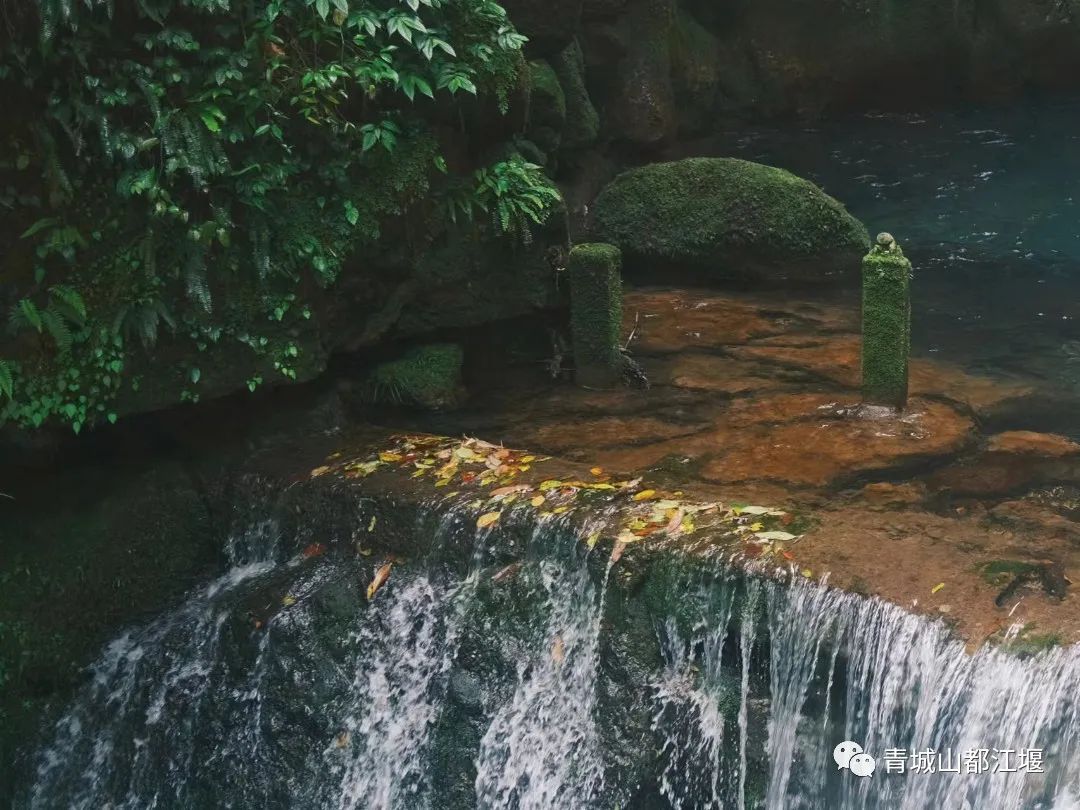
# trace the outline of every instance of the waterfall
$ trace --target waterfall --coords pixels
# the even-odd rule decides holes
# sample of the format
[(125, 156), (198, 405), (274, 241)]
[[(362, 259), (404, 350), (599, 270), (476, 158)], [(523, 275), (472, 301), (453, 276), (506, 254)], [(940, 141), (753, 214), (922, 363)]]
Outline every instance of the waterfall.
[(607, 576), (597, 594), (585, 570), (569, 571), (564, 566), (542, 563), (542, 575), (550, 614), (544, 633), (546, 645), (535, 659), (522, 661), (517, 671), (518, 685), (511, 699), (496, 710), (481, 744), (477, 762), (477, 807), (484, 808), (514, 807), (523, 810), (536, 810), (578, 804), (586, 807), (599, 796), (603, 780), (598, 737), (594, 720), (600, 623)]
[[(1080, 647), (1056, 649), (1027, 660), (988, 647), (970, 655), (940, 622), (932, 622), (879, 600), (870, 600), (796, 578), (790, 585), (728, 579), (721, 587), (738, 588), (746, 608), (740, 617), (742, 649), (735, 661), (720, 660), (708, 650), (730, 632), (724, 621), (703, 630), (700, 638), (683, 640), (669, 626), (666, 635), (685, 650), (695, 650), (700, 676), (684, 702), (698, 705), (689, 743), (685, 726), (668, 734), (681, 748), (711, 746), (724, 731), (724, 713), (717, 702), (718, 687), (731, 679), (730, 669), (739, 669), (739, 777), (737, 792), (725, 796), (675, 795), (672, 807), (753, 806), (752, 800), (771, 810), (830, 807), (845, 810), (865, 808), (1029, 808), (1033, 810), (1072, 807), (1080, 784)], [(877, 769), (870, 778), (858, 778), (833, 762), (833, 746), (851, 739), (877, 759)], [(761, 745), (767, 765), (763, 797), (747, 797), (745, 752)], [(746, 708), (756, 700), (751, 684), (767, 679), (768, 721), (764, 739), (754, 739)], [(958, 772), (913, 773), (911, 767), (918, 752), (935, 751), (937, 767), (961, 765)], [(659, 702), (671, 702), (671, 680), (684, 677), (686, 663), (669, 666), (657, 689)], [(1045, 774), (1016, 769), (1020, 750), (1041, 750)], [(759, 626), (768, 639), (768, 657), (756, 661), (751, 652)], [(986, 763), (963, 767), (964, 753), (985, 751)], [(754, 616), (759, 590), (765, 591), (765, 616)], [(731, 765), (716, 763), (714, 779)], [(907, 754), (900, 772), (901, 750)], [(896, 769), (888, 773), (887, 758)]]
[[(347, 555), (284, 559), (285, 540), (274, 523), (264, 522), (229, 543), (230, 568), (171, 612), (110, 642), (38, 753), (36, 771), (19, 807), (126, 808), (262, 807), (429, 810), (635, 807), (680, 810), (838, 808), (1075, 810), (1080, 789), (1080, 648), (1055, 649), (1025, 660), (987, 647), (971, 655), (944, 625), (887, 605), (795, 577), (790, 583), (724, 569), (659, 589), (664, 598), (650, 602), (628, 583), (650, 576), (588, 551), (568, 519), (539, 521), (524, 542), (511, 541), (512, 558), (495, 537), (452, 511), (441, 520), (431, 560), (397, 561), (381, 590), (367, 598), (373, 562)], [(1041, 749), (1046, 773), (895, 773), (886, 769), (899, 752)], [(833, 763), (833, 747), (848, 739), (878, 760), (874, 775), (862, 779)], [(652, 638), (628, 668), (608, 659), (629, 655), (621, 637)], [(634, 756), (608, 750), (617, 739), (628, 739)], [(609, 712), (612, 693), (626, 711)], [(464, 560), (446, 563), (454, 548)]]

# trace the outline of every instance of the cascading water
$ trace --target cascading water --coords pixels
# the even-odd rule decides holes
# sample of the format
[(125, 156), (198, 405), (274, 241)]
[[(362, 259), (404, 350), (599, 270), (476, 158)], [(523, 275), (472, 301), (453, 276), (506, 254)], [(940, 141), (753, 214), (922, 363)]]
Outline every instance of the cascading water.
[[(939, 808), (1067, 810), (1080, 790), (1080, 650), (1062, 648), (1025, 661), (991, 649), (971, 655), (941, 626), (894, 607), (800, 580), (784, 583), (727, 572), (654, 588), (659, 597), (643, 596), (619, 563), (593, 559), (567, 521), (541, 520), (511, 563), (493, 550), (494, 540), (451, 513), (440, 525), (436, 548), (468, 530), (466, 564), (449, 566), (444, 558), (395, 563), (388, 581), (369, 602), (365, 594), (372, 562), (345, 554), (280, 560), (285, 543), (269, 522), (235, 540), (232, 568), (171, 613), (112, 642), (38, 755), (36, 775), (21, 804), (32, 808), (307, 807), (368, 808), (729, 808)], [(884, 754), (890, 751), (1042, 749), (1046, 773), (887, 773)], [(861, 779), (833, 763), (833, 746), (855, 740), (878, 759), (874, 776)], [(264, 625), (258, 618), (270, 604), (275, 608)]]
[[(1009, 808), (1067, 808), (1080, 787), (1080, 648), (1059, 649), (1026, 661), (987, 647), (972, 655), (940, 625), (876, 600), (869, 600), (796, 579), (791, 585), (731, 578), (721, 587), (734, 588), (744, 607), (734, 622), (742, 651), (730, 657), (715, 654), (733, 631), (724, 621), (702, 629), (697, 636), (685, 640), (669, 625), (666, 636), (682, 653), (670, 660), (659, 694), (662, 701), (692, 707), (692, 729), (680, 725), (666, 737), (682, 751), (696, 747), (712, 751), (724, 740), (731, 712), (738, 706), (738, 751), (762, 747), (760, 798), (747, 795), (745, 758), (729, 762), (715, 758), (710, 775), (683, 773), (685, 786), (704, 780), (732, 784), (725, 774), (738, 763), (741, 768), (737, 791), (724, 795), (674, 792), (671, 803), (674, 807), (744, 807), (759, 801), (766, 808), (899, 808), (903, 810)], [(851, 739), (877, 758), (877, 770), (867, 779), (838, 768), (833, 759), (834, 746)], [(767, 731), (756, 740), (745, 717), (756, 699), (768, 704)], [(1042, 773), (1017, 768), (1021, 749), (1042, 751)], [(750, 652), (762, 617), (768, 640), (768, 657), (756, 662)], [(920, 752), (934, 751), (934, 773), (912, 770)], [(695, 685), (675, 693), (670, 686), (685, 681), (688, 670), (699, 673)], [(963, 763), (965, 752), (974, 752), (982, 762)], [(756, 682), (769, 685), (757, 698), (751, 686)], [(959, 773), (942, 771), (940, 765), (959, 766)], [(738, 683), (738, 699), (730, 693)]]

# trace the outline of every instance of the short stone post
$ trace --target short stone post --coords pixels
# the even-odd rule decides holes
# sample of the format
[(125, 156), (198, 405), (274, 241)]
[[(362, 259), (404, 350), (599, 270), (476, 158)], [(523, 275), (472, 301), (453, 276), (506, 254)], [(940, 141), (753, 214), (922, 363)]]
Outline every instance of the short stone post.
[(574, 247), (570, 254), (569, 265), (571, 300), (571, 320), (576, 383), (591, 388), (616, 388), (622, 381), (623, 361), (619, 346), (622, 316), (621, 254), (617, 247), (607, 244), (584, 244)]
[(863, 310), (862, 315), (862, 394), (867, 404), (888, 406), (901, 409), (906, 405), (908, 394), (911, 310), (910, 285), (912, 266), (893, 237), (887, 233), (881, 233), (862, 263)]

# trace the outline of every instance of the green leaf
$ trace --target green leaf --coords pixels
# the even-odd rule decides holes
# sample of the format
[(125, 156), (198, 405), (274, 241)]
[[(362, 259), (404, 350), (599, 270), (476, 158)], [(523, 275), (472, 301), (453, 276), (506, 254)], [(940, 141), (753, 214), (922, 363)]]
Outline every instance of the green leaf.
[(330, 8), (329, 0), (316, 0), (315, 5), (316, 11), (323, 20), (325, 20), (329, 14)]
[(6, 361), (0, 360), (0, 395), (9, 400), (13, 399), (14, 393), (14, 376), (12, 366)]
[(48, 227), (58, 224), (59, 220), (55, 218), (44, 218), (38, 220), (34, 223), (22, 233), (20, 238), (28, 238)]

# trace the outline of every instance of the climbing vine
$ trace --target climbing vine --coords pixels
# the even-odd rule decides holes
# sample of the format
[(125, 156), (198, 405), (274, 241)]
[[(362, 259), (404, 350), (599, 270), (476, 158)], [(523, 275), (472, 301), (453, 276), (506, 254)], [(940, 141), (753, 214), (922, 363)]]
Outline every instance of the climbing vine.
[[(498, 231), (528, 241), (531, 225), (544, 221), (558, 196), (538, 167), (514, 157), (490, 166), (447, 166), (440, 131), (461, 97), (490, 97), (504, 112), (522, 62), (520, 37), (494, 0), (142, 0), (116, 5), (110, 0), (0, 0), (0, 25), (7, 25), (7, 44), (0, 53), (0, 89), (12, 114), (0, 128), (0, 206), (7, 212), (0, 238), (10, 246), (0, 278), (19, 293), (6, 302), (11, 349), (0, 362), (0, 417), (29, 427), (62, 420), (78, 431), (90, 423), (117, 419), (113, 404), (123, 387), (139, 385), (131, 370), (138, 352), (154, 350), (162, 331), (209, 353), (227, 341), (250, 349), (250, 389), (259, 386), (268, 372), (295, 379), (314, 290), (333, 284), (362, 245), (377, 243), (388, 220), (406, 212), (489, 223)], [(204, 370), (192, 363), (183, 369), (184, 399), (197, 400)]]

